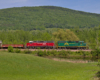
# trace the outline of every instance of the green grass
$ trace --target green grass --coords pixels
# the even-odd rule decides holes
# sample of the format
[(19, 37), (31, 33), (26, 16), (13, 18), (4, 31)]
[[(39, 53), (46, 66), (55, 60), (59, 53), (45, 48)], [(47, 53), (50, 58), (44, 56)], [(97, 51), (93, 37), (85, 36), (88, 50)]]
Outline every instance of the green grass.
[(31, 54), (20, 54), (4, 52), (0, 52), (0, 80), (92, 80), (99, 68), (98, 69), (97, 63), (73, 63), (63, 62), (55, 61), (48, 59), (40, 57), (34, 56)]

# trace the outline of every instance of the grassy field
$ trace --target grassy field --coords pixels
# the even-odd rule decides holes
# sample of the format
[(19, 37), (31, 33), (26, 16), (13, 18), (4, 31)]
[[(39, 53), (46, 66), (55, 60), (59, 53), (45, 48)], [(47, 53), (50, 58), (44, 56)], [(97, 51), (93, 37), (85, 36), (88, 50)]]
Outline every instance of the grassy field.
[(95, 75), (95, 74), (99, 69), (97, 65), (97, 63), (73, 63), (63, 62), (55, 61), (48, 59), (40, 57), (34, 56), (31, 54), (20, 54), (4, 52), (0, 52), (0, 80), (93, 80), (93, 78)]

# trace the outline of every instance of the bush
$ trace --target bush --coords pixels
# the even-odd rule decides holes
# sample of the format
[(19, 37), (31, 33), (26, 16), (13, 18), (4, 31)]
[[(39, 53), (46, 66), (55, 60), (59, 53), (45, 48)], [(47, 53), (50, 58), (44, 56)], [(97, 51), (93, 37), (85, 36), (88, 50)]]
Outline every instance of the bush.
[(21, 51), (21, 50), (17, 48), (16, 50), (15, 48), (15, 51), (16, 53), (20, 53)]
[[(96, 74), (96, 76), (100, 78), (100, 72), (99, 70)], [(100, 79), (99, 78), (99, 80), (100, 80)]]
[(36, 50), (31, 53), (33, 54), (37, 54), (38, 50), (37, 52)]
[(76, 53), (79, 55), (84, 55), (84, 51), (81, 51), (81, 50)]
[(90, 52), (86, 51), (85, 54), (87, 56), (91, 56)]
[(47, 51), (45, 50), (43, 52), (45, 57), (46, 55), (47, 57)]
[(51, 52), (50, 50), (51, 55), (56, 56), (57, 55), (57, 51), (56, 50), (52, 50)]
[(29, 50), (24, 50), (24, 53), (27, 54), (31, 54), (33, 52)]
[(95, 49), (95, 50), (97, 54), (96, 56), (98, 56), (100, 53), (100, 49)]
[(59, 57), (61, 57), (65, 58), (69, 55), (68, 54), (66, 51), (63, 50), (58, 52), (59, 54), (58, 58)]
[(47, 51), (46, 53), (46, 57), (47, 56), (51, 55), (51, 51)]
[(69, 54), (65, 51), (62, 51), (62, 55), (63, 57), (67, 57), (68, 55)]
[(40, 51), (40, 49), (37, 53), (38, 56), (43, 56), (43, 51)]
[(96, 57), (98, 55), (96, 51), (94, 50), (95, 51), (91, 51), (91, 53), (92, 57)]
[(8, 47), (8, 52), (13, 52), (13, 47), (11, 46)]
[(73, 53), (69, 50), (65, 52), (68, 54), (72, 54)]

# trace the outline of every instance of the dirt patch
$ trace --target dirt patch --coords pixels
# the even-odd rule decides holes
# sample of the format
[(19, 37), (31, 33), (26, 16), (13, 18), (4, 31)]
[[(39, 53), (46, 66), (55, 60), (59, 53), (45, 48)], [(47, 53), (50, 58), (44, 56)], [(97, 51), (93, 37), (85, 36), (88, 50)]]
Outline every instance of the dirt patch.
[(91, 61), (85, 60), (77, 60), (65, 59), (54, 58), (50, 58), (55, 61), (65, 62), (78, 63), (89, 63)]
[(96, 77), (95, 76), (94, 80), (100, 80), (100, 78)]

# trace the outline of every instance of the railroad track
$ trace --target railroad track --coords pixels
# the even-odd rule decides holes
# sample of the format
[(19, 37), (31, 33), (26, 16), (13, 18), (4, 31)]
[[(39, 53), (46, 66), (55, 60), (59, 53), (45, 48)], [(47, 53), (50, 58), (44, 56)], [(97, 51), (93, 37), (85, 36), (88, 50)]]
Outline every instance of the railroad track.
[[(92, 51), (92, 49), (19, 49), (22, 51), (26, 50), (35, 51), (41, 50), (42, 51), (46, 51), (44, 50), (49, 51), (55, 50), (58, 51), (63, 51), (61, 50), (68, 51), (75, 51), (73, 52), (80, 51)], [(0, 51), (5, 51), (3, 50), (7, 51), (7, 49), (0, 49)]]

